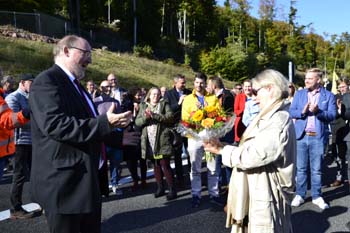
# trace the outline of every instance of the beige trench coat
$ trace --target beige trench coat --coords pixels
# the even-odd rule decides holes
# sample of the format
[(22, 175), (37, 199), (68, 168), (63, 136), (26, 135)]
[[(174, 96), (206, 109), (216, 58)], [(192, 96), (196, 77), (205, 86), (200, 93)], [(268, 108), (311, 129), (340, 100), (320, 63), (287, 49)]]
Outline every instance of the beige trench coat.
[(290, 204), (293, 194), (295, 175), (296, 143), (294, 127), (288, 112), (284, 110), (285, 105), (281, 102), (265, 115), (261, 116), (259, 120), (255, 122), (255, 126), (247, 129), (248, 132), (243, 143), (239, 147), (229, 146), (225, 146), (222, 151), (223, 163), (228, 166), (235, 168), (231, 178), (228, 200), (228, 212), (227, 227), (232, 227), (234, 232), (239, 232), (243, 229), (234, 224), (241, 221), (248, 210), (249, 218), (248, 232), (257, 233), (269, 233), (273, 232), (284, 233), (288, 233), (292, 232), (291, 218), (291, 209)]

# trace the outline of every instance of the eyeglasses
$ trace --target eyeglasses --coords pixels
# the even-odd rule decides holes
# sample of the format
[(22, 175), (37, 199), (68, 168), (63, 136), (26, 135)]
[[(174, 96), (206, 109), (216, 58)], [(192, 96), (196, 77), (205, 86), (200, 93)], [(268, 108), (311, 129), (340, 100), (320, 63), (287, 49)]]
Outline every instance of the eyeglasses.
[(85, 56), (89, 57), (90, 55), (91, 57), (91, 50), (87, 50), (72, 46), (68, 48), (70, 48), (75, 49), (81, 51), (84, 55)]
[(237, 90), (242, 90), (242, 87), (236, 87)]
[(252, 89), (252, 93), (254, 96), (258, 96), (257, 95), (261, 88), (262, 90), (262, 87), (261, 87), (257, 89)]
[(99, 86), (102, 88), (111, 88), (111, 86)]

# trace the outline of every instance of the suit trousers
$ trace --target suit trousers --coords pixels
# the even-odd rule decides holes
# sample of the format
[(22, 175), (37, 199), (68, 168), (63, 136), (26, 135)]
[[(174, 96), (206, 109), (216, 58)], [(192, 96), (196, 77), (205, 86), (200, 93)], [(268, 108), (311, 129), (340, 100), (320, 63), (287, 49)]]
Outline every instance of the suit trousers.
[(45, 214), (47, 221), (49, 227), (50, 233), (101, 233), (101, 211), (91, 213), (81, 214), (57, 214), (51, 213), (45, 209)]
[(32, 151), (32, 146), (30, 145), (16, 145), (16, 151), (13, 160), (14, 169), (13, 174), (13, 179), (12, 184), (10, 202), (11, 200), (11, 208), (15, 210), (20, 210), (22, 205), (22, 195), (24, 183), (29, 179)]

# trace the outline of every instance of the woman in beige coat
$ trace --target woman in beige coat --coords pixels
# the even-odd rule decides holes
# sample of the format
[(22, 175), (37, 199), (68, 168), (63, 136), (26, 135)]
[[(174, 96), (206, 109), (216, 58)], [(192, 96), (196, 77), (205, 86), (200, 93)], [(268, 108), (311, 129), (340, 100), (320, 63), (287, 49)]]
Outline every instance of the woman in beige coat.
[(252, 122), (246, 130), (242, 137), (238, 147), (228, 145), (224, 146), (216, 139), (204, 143), (205, 150), (217, 154), (222, 154), (222, 159), (224, 164), (234, 168), (230, 182), (228, 200), (227, 223), (227, 227), (232, 227), (232, 232), (245, 232), (246, 217), (248, 214), (248, 232), (257, 233), (288, 233), (292, 232), (290, 202), (293, 194), (295, 170), (296, 144), (294, 127), (285, 105), (284, 100), (288, 95), (288, 82), (282, 74), (274, 70), (265, 70), (253, 79), (253, 90), (261, 111)]

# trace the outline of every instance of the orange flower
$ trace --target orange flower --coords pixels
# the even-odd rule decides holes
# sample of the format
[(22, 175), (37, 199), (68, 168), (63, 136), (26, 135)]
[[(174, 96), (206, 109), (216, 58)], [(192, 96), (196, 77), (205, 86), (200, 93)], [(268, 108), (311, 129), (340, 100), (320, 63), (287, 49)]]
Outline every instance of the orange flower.
[(214, 124), (214, 119), (210, 118), (205, 118), (207, 119), (202, 120), (201, 125), (205, 128), (211, 128)]

